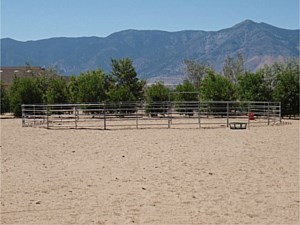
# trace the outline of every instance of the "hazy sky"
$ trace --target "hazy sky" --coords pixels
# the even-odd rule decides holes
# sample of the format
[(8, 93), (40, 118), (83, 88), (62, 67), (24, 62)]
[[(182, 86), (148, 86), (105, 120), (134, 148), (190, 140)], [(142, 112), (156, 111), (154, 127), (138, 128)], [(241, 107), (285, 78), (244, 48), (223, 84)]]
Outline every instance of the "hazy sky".
[(22, 41), (43, 39), (53, 37), (71, 37), (94, 36), (104, 37), (114, 32), (127, 29), (150, 29), (171, 31), (188, 30), (199, 30), (214, 31), (229, 27), (246, 19), (250, 19), (257, 22), (265, 22), (278, 27), (290, 29), (299, 29), (299, 0), (1, 0), (1, 38), (8, 37)]

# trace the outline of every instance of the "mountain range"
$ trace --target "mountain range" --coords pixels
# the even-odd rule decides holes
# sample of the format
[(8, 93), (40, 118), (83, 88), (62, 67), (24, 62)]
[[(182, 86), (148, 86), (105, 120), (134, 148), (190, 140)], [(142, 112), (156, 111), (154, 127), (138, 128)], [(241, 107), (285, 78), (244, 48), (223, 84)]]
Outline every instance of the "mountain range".
[(100, 67), (108, 72), (112, 69), (110, 65), (112, 58), (121, 58), (128, 57), (132, 59), (139, 77), (149, 81), (162, 80), (172, 83), (177, 83), (181, 81), (184, 76), (184, 60), (191, 59), (210, 64), (213, 68), (221, 73), (225, 57), (229, 56), (233, 57), (240, 53), (244, 56), (245, 65), (247, 69), (254, 70), (278, 60), (291, 57), (299, 57), (299, 30), (291, 30), (279, 28), (265, 23), (257, 23), (250, 20), (246, 20), (234, 26), (217, 31), (203, 31), (189, 30), (174, 32), (170, 32), (155, 30), (126, 30), (114, 33), (106, 37), (85, 37), (71, 38), (61, 37), (32, 41), (19, 41), (8, 38), (1, 39), (1, 66), (24, 66), (26, 62), (33, 66), (54, 67), (63, 75), (77, 75), (82, 72)]

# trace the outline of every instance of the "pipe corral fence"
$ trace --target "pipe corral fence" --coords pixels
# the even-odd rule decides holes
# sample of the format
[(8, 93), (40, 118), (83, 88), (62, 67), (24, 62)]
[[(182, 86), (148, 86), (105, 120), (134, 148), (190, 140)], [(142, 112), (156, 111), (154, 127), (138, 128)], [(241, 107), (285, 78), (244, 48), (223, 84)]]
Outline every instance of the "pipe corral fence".
[(232, 124), (243, 124), (247, 127), (272, 124), (281, 123), (281, 106), (280, 102), (247, 102), (225, 101), (167, 101), (163, 102), (129, 102), (81, 104), (22, 104), (22, 127), (43, 127), (49, 129), (60, 129), (64, 128), (83, 129), (97, 129), (144, 128), (177, 128), (181, 127), (188, 128), (204, 128), (231, 127)]

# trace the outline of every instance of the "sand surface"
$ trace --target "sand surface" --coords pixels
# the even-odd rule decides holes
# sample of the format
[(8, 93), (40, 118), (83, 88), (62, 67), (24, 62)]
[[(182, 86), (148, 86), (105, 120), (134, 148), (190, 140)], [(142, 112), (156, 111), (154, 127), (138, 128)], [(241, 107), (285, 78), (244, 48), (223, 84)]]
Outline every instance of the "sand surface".
[(155, 129), (105, 130), (49, 130), (41, 128), (21, 127), (21, 119), (1, 119), (1, 224), (8, 224), (299, 224), (299, 121), (293, 121), (291, 125), (253, 127), (248, 130), (231, 130), (227, 128), (211, 129)]

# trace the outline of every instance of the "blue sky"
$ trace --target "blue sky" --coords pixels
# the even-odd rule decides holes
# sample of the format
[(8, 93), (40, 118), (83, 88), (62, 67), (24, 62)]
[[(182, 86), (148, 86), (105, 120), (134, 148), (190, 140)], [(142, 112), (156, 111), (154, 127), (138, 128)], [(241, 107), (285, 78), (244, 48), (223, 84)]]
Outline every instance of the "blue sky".
[(289, 29), (299, 29), (299, 0), (1, 0), (1, 38), (9, 37), (20, 41), (35, 40), (56, 37), (71, 37), (94, 36), (105, 37), (112, 33), (127, 29), (179, 31), (180, 30), (199, 30), (214, 31), (230, 27), (246, 19), (250, 19), (257, 22), (265, 22), (278, 27)]

